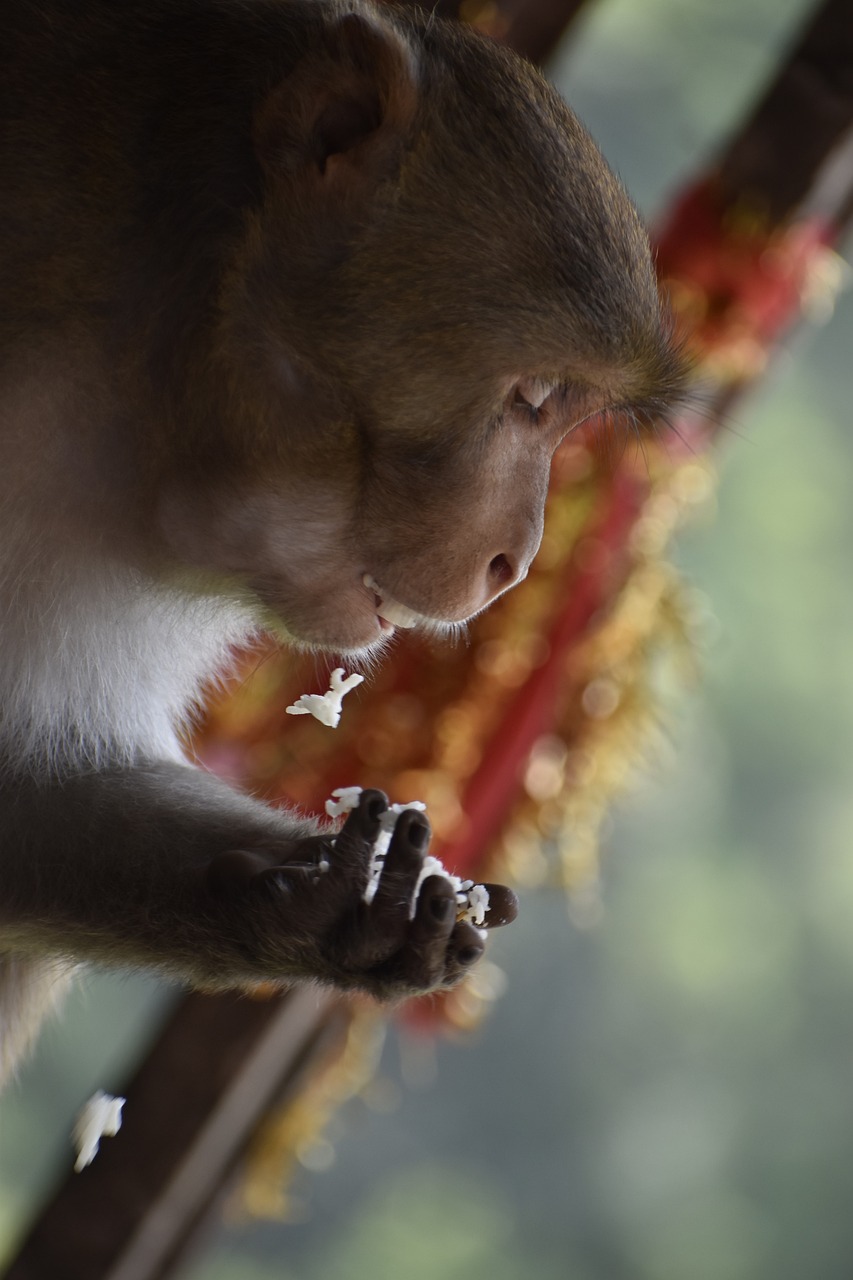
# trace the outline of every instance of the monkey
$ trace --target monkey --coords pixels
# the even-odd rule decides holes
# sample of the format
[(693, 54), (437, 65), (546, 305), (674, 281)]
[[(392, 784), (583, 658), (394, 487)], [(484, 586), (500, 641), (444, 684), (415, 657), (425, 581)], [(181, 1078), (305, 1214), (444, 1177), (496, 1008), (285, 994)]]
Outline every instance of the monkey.
[[(181, 735), (212, 676), (263, 630), (301, 651), (377, 658), (401, 626), (446, 636), (524, 578), (540, 541), (551, 457), (571, 430), (603, 413), (652, 420), (680, 395), (684, 373), (639, 215), (585, 130), (540, 72), (486, 37), (419, 11), (345, 0), (20, 0), (3, 10), (0, 55), (0, 1074), (12, 1073), (77, 966), (89, 962), (148, 968), (208, 991), (309, 980), (390, 1000), (454, 985), (483, 954), (482, 934), (456, 916), (450, 882), (431, 875), (410, 905), (431, 834), (426, 816), (412, 809), (398, 816), (378, 890), (368, 905), (362, 891), (387, 797), (369, 788), (336, 835), (303, 814), (271, 808), (205, 772), (185, 754)], [(512, 891), (495, 885), (487, 926), (512, 919)]]

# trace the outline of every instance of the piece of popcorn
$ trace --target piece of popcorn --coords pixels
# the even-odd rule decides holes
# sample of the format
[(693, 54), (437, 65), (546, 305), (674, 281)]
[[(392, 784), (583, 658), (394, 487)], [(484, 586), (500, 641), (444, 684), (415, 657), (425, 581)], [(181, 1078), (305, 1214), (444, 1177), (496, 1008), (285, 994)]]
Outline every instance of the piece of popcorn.
[(346, 693), (364, 681), (364, 675), (354, 673), (344, 679), (344, 668), (337, 668), (331, 673), (329, 690), (324, 694), (302, 694), (296, 702), (286, 708), (286, 714), (301, 715), (309, 714), (328, 727), (336, 728), (340, 720), (342, 708), (342, 700)]
[[(485, 886), (470, 880), (463, 880), (447, 870), (438, 858), (428, 854), (423, 861), (410, 906), (410, 918), (414, 917), (417, 900), (422, 885), (429, 876), (440, 875), (450, 882), (456, 896), (458, 920), (465, 920), (480, 928), (483, 924), (489, 904), (489, 894)], [(365, 902), (371, 902), (376, 892), (397, 817), (407, 809), (426, 811), (425, 802), (413, 801), (406, 804), (392, 804), (382, 816), (379, 831), (373, 847), (368, 882), (363, 895)], [(362, 791), (360, 787), (336, 788), (325, 805), (327, 815), (337, 817), (356, 808)]]
[(489, 893), (485, 886), (477, 883), (463, 882), (463, 889), (467, 898), (467, 907), (465, 918), (476, 927), (482, 927), (489, 905)]
[(99, 1090), (91, 1097), (78, 1114), (73, 1129), (73, 1140), (78, 1152), (74, 1168), (78, 1173), (92, 1162), (99, 1149), (100, 1139), (104, 1136), (116, 1136), (122, 1124), (121, 1110), (126, 1100), (122, 1097), (114, 1097)]
[(325, 802), (325, 810), (328, 816), (337, 817), (349, 812), (356, 808), (362, 791), (362, 787), (355, 786), (346, 788), (337, 788), (332, 793), (332, 797)]
[[(368, 881), (364, 894), (364, 900), (369, 903), (375, 895), (398, 815), (409, 809), (425, 812), (427, 806), (418, 800), (407, 803), (390, 805), (380, 820), (380, 830), (374, 843)], [(413, 918), (419, 885), (414, 892), (410, 914)]]

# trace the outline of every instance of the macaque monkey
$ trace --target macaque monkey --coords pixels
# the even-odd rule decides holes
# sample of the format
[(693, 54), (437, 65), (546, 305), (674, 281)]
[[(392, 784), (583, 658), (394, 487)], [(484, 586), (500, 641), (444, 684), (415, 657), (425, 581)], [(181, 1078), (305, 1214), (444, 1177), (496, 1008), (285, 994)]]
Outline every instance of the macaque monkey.
[[(75, 963), (143, 965), (209, 990), (309, 979), (392, 999), (454, 983), (483, 952), (481, 933), (456, 918), (450, 882), (430, 876), (409, 908), (430, 835), (423, 813), (401, 814), (374, 901), (363, 898), (372, 843), (388, 801), (368, 789), (335, 840), (314, 822), (241, 795), (184, 759), (178, 735), (208, 679), (261, 628), (302, 649), (351, 656), (379, 652), (400, 624), (440, 632), (463, 622), (524, 577), (539, 544), (551, 455), (573, 426), (599, 412), (653, 417), (678, 391), (682, 374), (658, 296), (648, 243), (632, 205), (575, 117), (538, 73), (493, 42), (424, 14), (336, 0), (14, 0), (0, 20), (0, 1009), (3, 1073), (14, 1066)], [(512, 894), (496, 887), (488, 925), (513, 916)]]

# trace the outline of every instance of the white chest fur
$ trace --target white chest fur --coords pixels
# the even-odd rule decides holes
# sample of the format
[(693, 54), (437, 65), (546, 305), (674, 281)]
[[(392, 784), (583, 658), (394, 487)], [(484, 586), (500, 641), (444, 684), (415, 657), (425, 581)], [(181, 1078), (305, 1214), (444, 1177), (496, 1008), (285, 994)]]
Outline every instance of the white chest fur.
[(80, 560), (71, 552), (53, 560), (36, 552), (15, 563), (10, 555), (0, 556), (0, 593), (4, 601), (0, 625), (0, 750), (15, 760), (37, 765), (129, 761), (140, 756), (179, 757), (176, 729), (197, 700), (205, 681), (227, 662), (231, 646), (246, 639), (253, 626), (247, 610), (226, 599), (192, 594), (177, 587), (158, 584), (119, 562)]

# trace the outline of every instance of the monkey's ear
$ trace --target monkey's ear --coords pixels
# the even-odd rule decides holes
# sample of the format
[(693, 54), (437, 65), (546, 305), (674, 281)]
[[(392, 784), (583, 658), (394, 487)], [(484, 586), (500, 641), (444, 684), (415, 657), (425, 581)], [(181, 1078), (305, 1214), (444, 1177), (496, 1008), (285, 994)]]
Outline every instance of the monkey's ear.
[(354, 180), (374, 182), (392, 174), (398, 166), (414, 119), (418, 101), (417, 68), (414, 54), (401, 33), (379, 16), (353, 12), (335, 20), (325, 31), (321, 47), (307, 56), (269, 96), (260, 109), (255, 124), (255, 140), (260, 161), (270, 174), (309, 175), (332, 187), (351, 186)]

